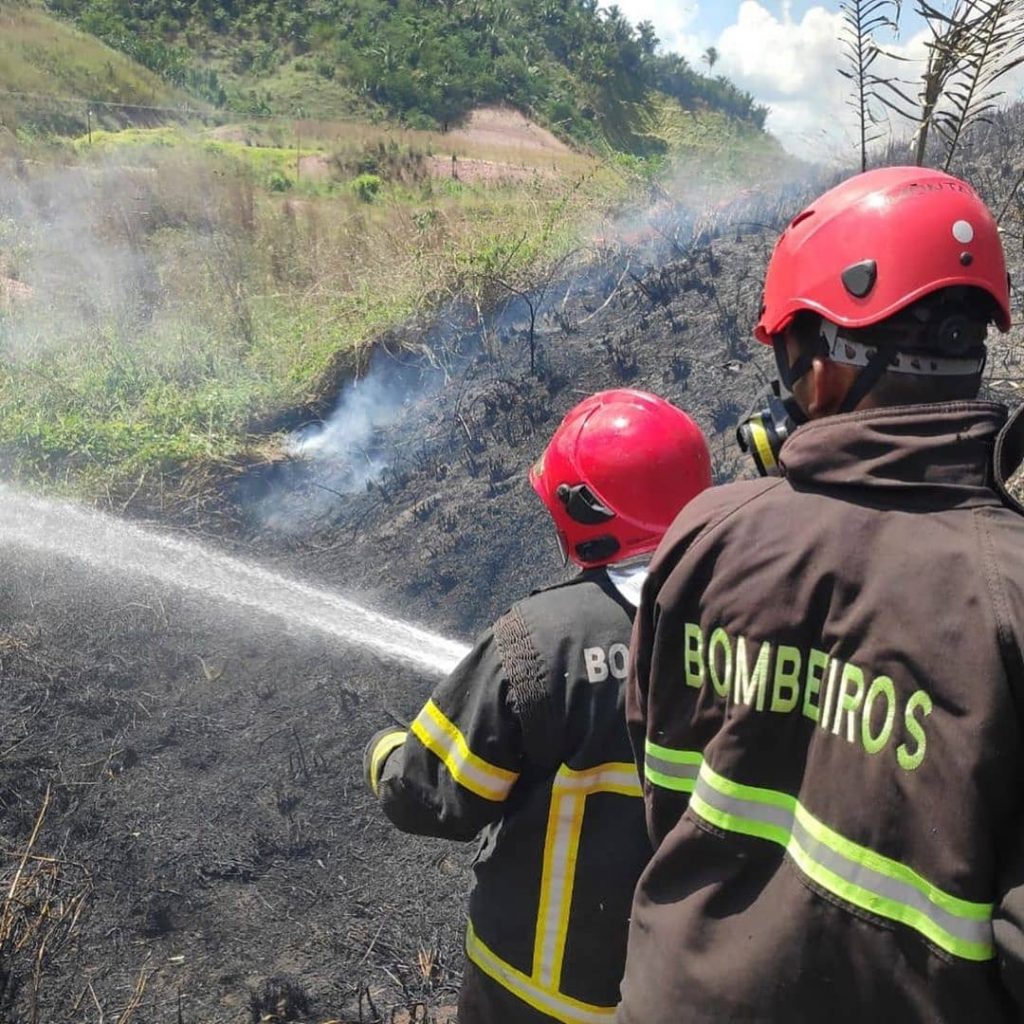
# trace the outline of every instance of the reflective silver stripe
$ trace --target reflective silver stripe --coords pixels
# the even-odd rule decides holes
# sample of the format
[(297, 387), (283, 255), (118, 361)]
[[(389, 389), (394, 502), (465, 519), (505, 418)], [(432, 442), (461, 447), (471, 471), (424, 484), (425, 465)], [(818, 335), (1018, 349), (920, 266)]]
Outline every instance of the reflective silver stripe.
[(646, 781), (654, 785), (675, 791), (692, 792), (697, 779), (702, 757), (699, 753), (690, 751), (677, 751), (659, 745), (648, 739), (645, 743), (644, 773)]
[(569, 927), (572, 898), (586, 799), (594, 793), (613, 793), (634, 798), (643, 797), (633, 762), (611, 762), (584, 769), (573, 769), (564, 764), (560, 766), (553, 783), (544, 853), (536, 931), (533, 978), (547, 991), (558, 993)]
[(499, 802), (505, 799), (518, 777), (518, 773), (489, 762), (472, 751), (460, 730), (431, 699), (426, 704), (411, 725), (410, 729), (423, 745), (442, 761), (455, 781), (467, 789), (486, 799)]
[(773, 841), (784, 847), (792, 860), (811, 881), (839, 898), (869, 912), (911, 926), (943, 950), (970, 960), (981, 961), (993, 958), (992, 905), (966, 901), (942, 891), (904, 865), (842, 837), (815, 818), (794, 798), (784, 793), (736, 784), (702, 765), (690, 805), (691, 811), (719, 828)]

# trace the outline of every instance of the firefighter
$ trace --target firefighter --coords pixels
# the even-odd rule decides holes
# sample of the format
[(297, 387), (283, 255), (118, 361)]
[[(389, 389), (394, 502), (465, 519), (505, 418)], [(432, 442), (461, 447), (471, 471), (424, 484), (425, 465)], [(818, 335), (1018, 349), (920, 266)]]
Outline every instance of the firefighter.
[(403, 831), (465, 841), (480, 834), (466, 940), (466, 963), (459, 1003), (459, 1024), (532, 1024), (555, 1021), (583, 1024), (612, 1020), (618, 1000), (631, 898), (638, 875), (650, 855), (637, 776), (625, 727), (624, 688), (631, 625), (649, 557), (679, 509), (710, 483), (710, 454), (700, 429), (685, 413), (652, 394), (626, 389), (595, 394), (569, 411), (528, 478), (554, 521), (561, 551), (582, 570), (569, 581), (537, 592), (517, 603), (478, 639), (472, 651), (433, 694), (408, 730), (384, 729), (371, 740), (366, 755), (368, 780), (389, 819)]
[(809, 205), (784, 231), (769, 262), (756, 338), (774, 348), (781, 381), (739, 432), (765, 477), (708, 490), (679, 516), (653, 559), (636, 623), (627, 688), (627, 714), (655, 852), (636, 889), (618, 1021), (622, 1024), (690, 1024), (694, 1022), (997, 1022), (1024, 1019), (1024, 850), (1021, 846), (1024, 787), (1024, 520), (1004, 481), (1021, 455), (1021, 427), (997, 404), (978, 400), (988, 326), (1010, 329), (1009, 284), (996, 222), (971, 185), (946, 174), (914, 167), (876, 170), (850, 178)]

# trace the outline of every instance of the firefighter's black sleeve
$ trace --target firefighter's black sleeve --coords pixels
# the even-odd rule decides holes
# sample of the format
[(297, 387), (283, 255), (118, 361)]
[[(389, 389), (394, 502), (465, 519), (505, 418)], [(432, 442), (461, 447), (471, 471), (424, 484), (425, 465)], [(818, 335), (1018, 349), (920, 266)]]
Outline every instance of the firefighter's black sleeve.
[(371, 766), (376, 759), (376, 793), (388, 818), (402, 831), (467, 841), (503, 813), (503, 804), (519, 776), (523, 760), (522, 730), (509, 701), (509, 684), (491, 629), (480, 637), (469, 654), (436, 690), (412, 723), (407, 735), (396, 743), (396, 730), (381, 731), (377, 749), (368, 751), (367, 760)]
[(630, 648), (626, 689), (626, 723), (640, 781), (646, 791), (644, 767), (647, 711), (647, 697), (649, 681), (650, 651), (653, 640), (651, 613), (652, 598), (645, 586), (642, 600), (634, 619)]

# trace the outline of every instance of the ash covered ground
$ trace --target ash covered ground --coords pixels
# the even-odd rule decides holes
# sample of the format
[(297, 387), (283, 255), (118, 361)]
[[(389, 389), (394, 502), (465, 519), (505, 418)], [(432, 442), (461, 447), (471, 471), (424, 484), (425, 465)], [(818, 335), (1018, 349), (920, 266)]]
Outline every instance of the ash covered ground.
[[(448, 1019), (462, 968), (460, 948), (471, 848), (399, 835), (388, 826), (361, 782), (361, 752), (370, 733), (394, 718), (412, 717), (435, 680), (269, 618), (135, 579), (96, 574), (68, 561), (4, 550), (0, 602), (0, 1020), (11, 1022), (337, 1022)], [(390, 409), (382, 421), (347, 427), (329, 451), (257, 465), (223, 483), (216, 525), (201, 515), (163, 525), (467, 642), (519, 595), (560, 577), (553, 537), (524, 475), (565, 411), (587, 393), (616, 385), (650, 389), (686, 407), (708, 433), (719, 481), (748, 471), (732, 440), (735, 422), (772, 373), (770, 355), (750, 339), (763, 271), (778, 228), (799, 206), (798, 196), (750, 198), (726, 214), (661, 224), (646, 251), (618, 252), (547, 286), (534, 334), (534, 367), (530, 366), (529, 308), (520, 300), (497, 311), (484, 332), (460, 311), (385, 341), (360, 385), (378, 380)], [(1020, 168), (985, 155), (1000, 149), (978, 144), (967, 168), (995, 208), (1009, 201), (1007, 248), (1018, 280), (1024, 279), (1019, 213), (1009, 194)], [(988, 365), (994, 394), (1014, 403), (1022, 339), (1019, 329), (995, 345)]]

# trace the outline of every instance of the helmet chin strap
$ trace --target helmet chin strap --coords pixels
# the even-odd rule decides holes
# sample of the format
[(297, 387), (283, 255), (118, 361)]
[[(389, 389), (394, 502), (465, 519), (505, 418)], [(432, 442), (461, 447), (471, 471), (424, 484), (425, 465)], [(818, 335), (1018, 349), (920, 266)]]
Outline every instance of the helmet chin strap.
[(819, 351), (801, 353), (794, 362), (790, 363), (785, 342), (782, 336), (776, 336), (773, 343), (773, 349), (780, 382), (787, 392), (792, 393), (794, 384), (800, 379), (811, 369), (814, 358), (825, 353), (823, 348)]
[(979, 356), (955, 357), (899, 351), (865, 344), (843, 334), (837, 324), (821, 317), (817, 343), (812, 351), (805, 351), (790, 365), (784, 340), (778, 338), (773, 346), (781, 383), (791, 392), (794, 384), (810, 370), (816, 357), (825, 358), (842, 365), (859, 367), (860, 371), (836, 411), (840, 414), (853, 411), (886, 372), (925, 376), (981, 376), (987, 359), (985, 351)]
[(885, 372), (890, 362), (890, 353), (880, 348), (864, 349), (864, 361), (856, 364), (837, 358), (838, 346), (844, 342), (839, 333), (837, 325), (822, 318), (819, 338), (825, 347), (828, 358), (846, 365), (860, 365), (861, 369), (836, 411), (840, 414), (854, 411), (861, 401), (874, 387)]
[[(811, 370), (815, 358), (824, 358), (846, 363), (845, 359), (836, 359), (834, 354), (838, 337), (838, 326), (821, 317), (817, 343), (812, 350), (802, 352), (793, 363), (789, 363), (788, 352), (785, 342), (781, 337), (776, 339), (773, 346), (780, 380), (788, 392), (792, 393), (794, 385)], [(863, 367), (844, 397), (837, 413), (851, 412), (875, 385), (886, 370), (889, 358), (887, 353), (878, 348), (865, 354), (863, 362), (859, 364)], [(787, 403), (790, 407), (799, 406), (796, 401)], [(800, 408), (806, 422), (806, 413)]]

